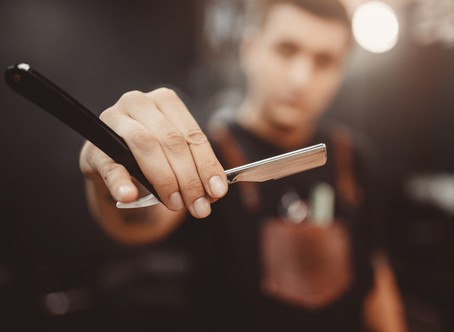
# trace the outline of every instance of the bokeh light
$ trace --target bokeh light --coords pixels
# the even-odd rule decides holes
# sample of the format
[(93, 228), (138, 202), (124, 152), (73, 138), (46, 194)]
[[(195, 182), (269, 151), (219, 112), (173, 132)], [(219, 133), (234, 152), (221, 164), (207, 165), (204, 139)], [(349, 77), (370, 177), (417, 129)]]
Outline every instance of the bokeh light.
[(353, 15), (352, 25), (354, 37), (358, 44), (366, 50), (375, 53), (383, 53), (392, 49), (397, 43), (399, 32), (399, 25), (396, 14), (390, 6), (380, 1), (371, 1), (358, 6)]

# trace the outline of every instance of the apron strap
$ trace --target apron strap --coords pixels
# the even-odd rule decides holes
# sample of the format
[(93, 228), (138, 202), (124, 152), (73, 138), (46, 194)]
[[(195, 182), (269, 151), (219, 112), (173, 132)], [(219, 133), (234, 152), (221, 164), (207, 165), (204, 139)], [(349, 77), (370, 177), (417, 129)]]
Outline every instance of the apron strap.
[(353, 209), (361, 203), (363, 198), (363, 191), (357, 183), (354, 173), (354, 159), (352, 147), (352, 138), (350, 132), (345, 127), (337, 126), (332, 129), (332, 139), (334, 147), (333, 152), (333, 156), (335, 160), (336, 168), (336, 191), (338, 192), (339, 200), (342, 206), (348, 210)]
[[(211, 130), (210, 136), (216, 143), (225, 163), (224, 167), (233, 168), (245, 164), (249, 162), (240, 147), (237, 141), (231, 133), (228, 124), (223, 123), (215, 126), (215, 129)], [(234, 185), (238, 187), (241, 199), (243, 204), (250, 213), (256, 213), (260, 211), (262, 206), (262, 199), (256, 184), (253, 182), (239, 182)]]

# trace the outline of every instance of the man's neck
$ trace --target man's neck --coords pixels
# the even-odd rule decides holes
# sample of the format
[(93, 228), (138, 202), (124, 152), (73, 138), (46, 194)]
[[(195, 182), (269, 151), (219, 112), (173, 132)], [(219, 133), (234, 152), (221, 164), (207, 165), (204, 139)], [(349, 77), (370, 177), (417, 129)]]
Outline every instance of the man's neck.
[(243, 127), (261, 139), (284, 150), (289, 151), (300, 148), (308, 144), (314, 133), (315, 129), (313, 125), (302, 125), (297, 128), (280, 127), (272, 124), (267, 121), (260, 114), (251, 104), (246, 101), (241, 106), (237, 118), (238, 123)]

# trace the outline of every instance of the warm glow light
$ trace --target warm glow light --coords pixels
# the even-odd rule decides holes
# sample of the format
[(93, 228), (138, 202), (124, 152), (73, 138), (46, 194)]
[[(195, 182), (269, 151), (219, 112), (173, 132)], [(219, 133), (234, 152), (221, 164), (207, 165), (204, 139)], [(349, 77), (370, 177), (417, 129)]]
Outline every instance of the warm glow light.
[(394, 47), (398, 40), (399, 26), (395, 12), (385, 3), (378, 1), (372, 1), (361, 5), (354, 12), (352, 25), (354, 37), (360, 46), (369, 51), (375, 53), (382, 53), (388, 51)]

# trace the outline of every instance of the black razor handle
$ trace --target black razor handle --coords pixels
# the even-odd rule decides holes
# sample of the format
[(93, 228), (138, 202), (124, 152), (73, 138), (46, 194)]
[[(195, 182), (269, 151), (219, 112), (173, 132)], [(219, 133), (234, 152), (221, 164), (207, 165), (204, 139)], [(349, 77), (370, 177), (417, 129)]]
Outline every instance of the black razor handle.
[(141, 170), (131, 151), (124, 140), (93, 113), (51, 81), (25, 63), (20, 63), (7, 68), (5, 75), (6, 83), (16, 92), (43, 109), (74, 130), (96, 146), (110, 157), (116, 162), (124, 166), (130, 174), (155, 196), (160, 198)]

